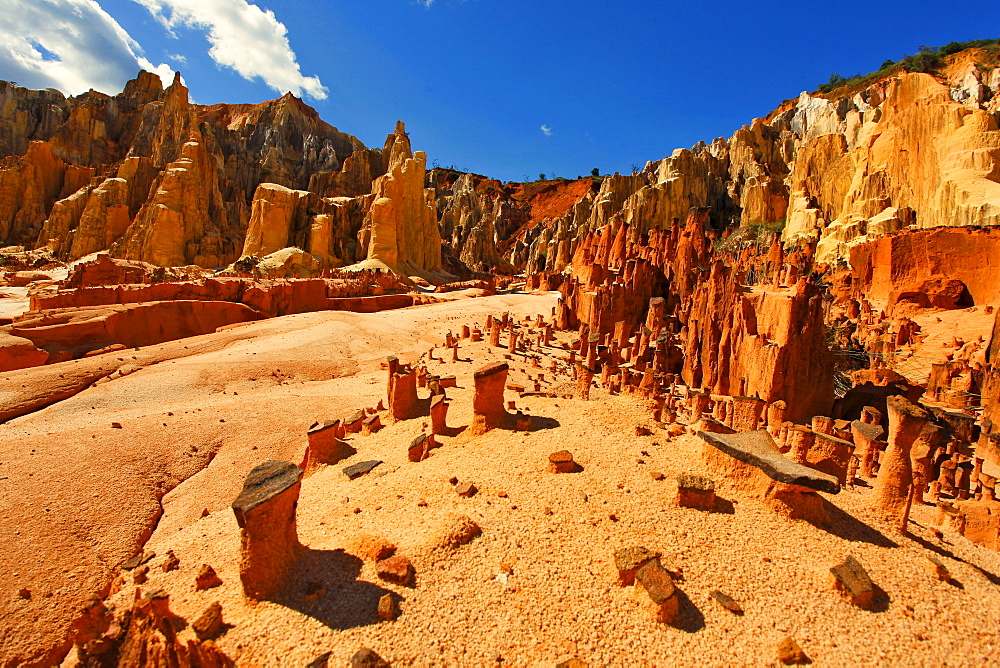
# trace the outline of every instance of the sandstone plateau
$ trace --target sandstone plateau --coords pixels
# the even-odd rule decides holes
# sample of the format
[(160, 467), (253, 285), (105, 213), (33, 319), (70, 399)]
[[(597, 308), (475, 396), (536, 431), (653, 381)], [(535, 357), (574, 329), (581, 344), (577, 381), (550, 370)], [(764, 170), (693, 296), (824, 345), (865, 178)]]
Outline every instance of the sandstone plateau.
[(630, 174), (512, 183), (428, 165), (400, 121), (378, 149), (332, 127), (292, 94), (258, 104), (194, 105), (178, 75), (170, 86), (144, 71), (113, 97), (92, 91), (75, 97), (0, 83), (0, 570), (0, 661), (4, 666), (651, 665), (988, 665), (1000, 662), (1000, 499), (1000, 60), (995, 49), (968, 49), (946, 56), (932, 74), (896, 68), (825, 93), (803, 94), (725, 138), (679, 150)]

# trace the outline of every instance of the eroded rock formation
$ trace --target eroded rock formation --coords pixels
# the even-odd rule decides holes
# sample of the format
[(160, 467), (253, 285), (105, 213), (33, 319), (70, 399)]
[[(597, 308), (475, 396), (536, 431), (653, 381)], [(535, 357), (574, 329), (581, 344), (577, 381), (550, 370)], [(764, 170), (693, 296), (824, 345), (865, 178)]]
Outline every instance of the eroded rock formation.
[(367, 256), (357, 267), (364, 269), (383, 268), (406, 275), (432, 276), (442, 270), (440, 235), (438, 229), (433, 189), (424, 189), (426, 169), (426, 155), (423, 151), (412, 152), (403, 122), (398, 122), (394, 133), (388, 136), (383, 153), (388, 154), (388, 172), (374, 181), (372, 189), (373, 201), (365, 219), (360, 236), (360, 245), (367, 248)]
[[(258, 185), (269, 182), (290, 189), (314, 189), (317, 198), (355, 197), (369, 193), (372, 180), (386, 168), (379, 152), (366, 149), (358, 140), (321, 121), (316, 112), (291, 95), (256, 105), (193, 105), (179, 77), (164, 91), (157, 75), (142, 71), (119, 95), (109, 96), (94, 92), (68, 99), (53, 91), (31, 91), (3, 82), (0, 115), (3, 161), (0, 165), (0, 236), (8, 243), (50, 246), (62, 257), (70, 260), (107, 248), (116, 256), (167, 266), (193, 264), (209, 267), (226, 265), (239, 257)], [(345, 263), (355, 260), (352, 252), (348, 258), (338, 255)]]

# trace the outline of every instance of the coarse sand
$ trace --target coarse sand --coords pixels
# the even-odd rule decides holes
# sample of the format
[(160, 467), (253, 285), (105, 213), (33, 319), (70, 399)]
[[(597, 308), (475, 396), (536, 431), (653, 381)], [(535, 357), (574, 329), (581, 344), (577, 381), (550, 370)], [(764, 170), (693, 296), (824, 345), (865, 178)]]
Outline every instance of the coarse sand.
[[(216, 644), (241, 666), (302, 666), (330, 651), (330, 665), (341, 665), (364, 645), (396, 665), (552, 665), (575, 656), (593, 666), (774, 664), (777, 642), (791, 634), (816, 665), (984, 665), (998, 661), (996, 620), (1000, 609), (1000, 555), (951, 534), (938, 540), (929, 528), (931, 506), (915, 507), (910, 537), (901, 536), (866, 512), (867, 486), (825, 496), (833, 521), (825, 528), (783, 518), (715, 477), (719, 513), (675, 506), (677, 473), (713, 474), (701, 461), (702, 440), (690, 433), (673, 438), (651, 419), (650, 405), (638, 396), (611, 396), (595, 387), (588, 402), (562, 396), (576, 389), (563, 358), (573, 333), (558, 333), (554, 346), (539, 350), (540, 369), (525, 355), (462, 339), (457, 363), (439, 346), (429, 372), (456, 375), (458, 387), (449, 388), (448, 426), (460, 428), (471, 422), (473, 370), (493, 360), (511, 363), (510, 381), (530, 388), (540, 373), (542, 389), (559, 397), (505, 395), (536, 421), (531, 433), (497, 429), (480, 436), (443, 436), (426, 461), (408, 462), (406, 445), (430, 423), (429, 416), (390, 424), (374, 435), (349, 435), (357, 454), (304, 479), (298, 504), (298, 533), (305, 550), (280, 600), (252, 603), (243, 598), (239, 577), (239, 530), (230, 507), (248, 470), (268, 458), (302, 462), (308, 425), (376, 405), (385, 395), (386, 371), (379, 364), (390, 353), (410, 364), (464, 324), (485, 323), (486, 314), (549, 315), (554, 295), (494, 296), (369, 315), (325, 312), (278, 318), (130, 354), (160, 357), (140, 369), (2, 426), (0, 565), (8, 574), (0, 601), (0, 655), (15, 664), (63, 641), (68, 620), (85, 595), (110, 585), (120, 564), (142, 547), (155, 553), (143, 591), (167, 590), (172, 610), (190, 623), (216, 600), (229, 627)], [(637, 545), (660, 551), (685, 598), (677, 626), (657, 625), (628, 587), (619, 587), (614, 550)], [(850, 554), (858, 559), (881, 590), (871, 611), (854, 608), (829, 586), (829, 569)], [(385, 538), (415, 565), (417, 576), (413, 589), (383, 582), (358, 546), (363, 535)], [(468, 545), (452, 547), (441, 538), (461, 515), (476, 521), (483, 533)], [(570, 450), (582, 470), (561, 475), (546, 471), (550, 452)], [(377, 603), (386, 592), (397, 597), (403, 614), (393, 622), (378, 620)], [(211, 564), (224, 584), (195, 592), (194, 579), (203, 564)], [(342, 466), (370, 459), (384, 461), (374, 471), (351, 482)], [(732, 596), (746, 612), (740, 617), (726, 610), (708, 595), (715, 589)], [(124, 609), (135, 595), (129, 572), (112, 602)], [(937, 556), (952, 573), (951, 583), (934, 578), (927, 556)], [(479, 488), (469, 499), (457, 495), (452, 478)], [(161, 567), (168, 549), (180, 560), (180, 568), (166, 573)], [(635, 436), (637, 423), (651, 428), (651, 436)], [(23, 586), (33, 591), (29, 601), (17, 596)]]

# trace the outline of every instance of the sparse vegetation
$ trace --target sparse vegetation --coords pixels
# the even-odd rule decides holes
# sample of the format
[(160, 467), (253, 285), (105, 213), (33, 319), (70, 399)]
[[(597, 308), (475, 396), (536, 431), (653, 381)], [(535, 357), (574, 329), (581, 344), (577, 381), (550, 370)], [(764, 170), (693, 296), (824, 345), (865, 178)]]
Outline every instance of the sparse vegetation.
[(776, 237), (780, 236), (787, 222), (783, 219), (779, 221), (768, 223), (761, 222), (757, 223), (750, 223), (736, 229), (726, 238), (718, 238), (714, 243), (715, 250), (719, 252), (737, 252), (751, 247), (762, 250), (770, 246)]
[(935, 74), (943, 64), (943, 57), (971, 48), (981, 48), (993, 52), (996, 56), (1000, 56), (1000, 39), (983, 39), (964, 42), (952, 42), (940, 47), (921, 45), (915, 55), (905, 55), (900, 61), (885, 60), (878, 70), (864, 75), (859, 73), (851, 76), (843, 76), (837, 72), (832, 73), (829, 80), (819, 86), (817, 92), (825, 94), (846, 86), (863, 86), (898, 70)]

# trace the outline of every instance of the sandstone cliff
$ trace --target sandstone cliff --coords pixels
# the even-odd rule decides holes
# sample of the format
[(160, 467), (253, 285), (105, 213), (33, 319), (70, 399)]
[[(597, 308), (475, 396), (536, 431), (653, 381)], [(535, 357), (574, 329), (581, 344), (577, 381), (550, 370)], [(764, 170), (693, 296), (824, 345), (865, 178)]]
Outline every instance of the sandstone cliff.
[(763, 119), (756, 119), (729, 138), (674, 151), (670, 156), (647, 164), (640, 174), (604, 180), (600, 192), (562, 218), (526, 233), (507, 258), (517, 266), (535, 270), (544, 256), (547, 271), (561, 269), (568, 253), (560, 248), (568, 242), (572, 254), (582, 233), (617, 220), (629, 223), (633, 241), (653, 227), (668, 228), (691, 207), (709, 207), (712, 227), (762, 225), (783, 228), (784, 241), (808, 240), (818, 242), (818, 261), (830, 262), (847, 258), (852, 245), (913, 226), (920, 228), (1000, 224), (1000, 133), (997, 113), (1000, 108), (1000, 67), (991, 55), (972, 48), (949, 57), (938, 75), (897, 70), (859, 90), (839, 89), (823, 96), (804, 93)]
[[(142, 71), (119, 95), (109, 96), (94, 92), (68, 99), (55, 91), (31, 91), (3, 81), (0, 85), (0, 238), (4, 243), (48, 247), (63, 259), (72, 260), (98, 250), (110, 249), (115, 256), (168, 266), (194, 264), (207, 267), (226, 265), (240, 256), (258, 185), (269, 182), (290, 189), (313, 189), (321, 197), (361, 196), (370, 192), (372, 180), (386, 170), (381, 152), (368, 150), (356, 139), (321, 121), (316, 112), (291, 95), (255, 105), (193, 105), (178, 76), (164, 91), (158, 76)], [(349, 226), (335, 229), (339, 238), (329, 243), (326, 252), (340, 258), (351, 242), (339, 234), (357, 232)], [(354, 261), (353, 249), (342, 261)]]
[(473, 174), (455, 174), (445, 170), (435, 170), (429, 177), (429, 181), (436, 189), (442, 236), (464, 265), (475, 271), (506, 273), (527, 269), (527, 247), (523, 240), (537, 228), (545, 231), (591, 194), (596, 186), (594, 179), (558, 180), (503, 184), (497, 180)]
[[(447, 266), (457, 271), (556, 271), (565, 268), (585, 233), (616, 221), (628, 223), (631, 242), (653, 228), (669, 228), (692, 207), (710, 207), (711, 227), (766, 225), (783, 228), (784, 241), (814, 240), (819, 261), (846, 259), (855, 243), (913, 226), (996, 225), (1000, 220), (1000, 132), (997, 125), (1000, 71), (991, 53), (972, 48), (947, 57), (937, 75), (897, 70), (862, 86), (800, 96), (730, 136), (677, 151), (634, 174), (576, 181), (511, 184), (445, 170), (426, 171), (426, 156), (412, 153), (404, 131), (391, 134), (383, 149), (371, 149), (320, 120), (316, 112), (291, 95), (259, 104), (193, 105), (179, 78), (164, 90), (157, 76), (143, 72), (116, 96), (91, 92), (74, 98), (0, 83), (0, 236), (5, 243), (49, 247), (65, 260), (108, 248), (115, 256), (168, 265), (222, 266), (240, 257), (269, 255), (281, 248), (257, 246), (262, 233), (311, 254), (317, 268), (343, 266), (370, 259), (409, 273), (435, 272)], [(292, 217), (272, 210), (274, 186), (305, 193)], [(278, 216), (271, 231), (268, 211)], [(435, 226), (444, 245), (434, 243)]]
[(362, 269), (384, 268), (396, 272), (424, 277), (442, 272), (441, 239), (438, 228), (433, 189), (425, 189), (426, 167), (426, 155), (423, 151), (412, 152), (404, 124), (398, 122), (394, 133), (388, 136), (382, 153), (388, 156), (388, 172), (375, 180), (372, 187), (373, 201), (364, 221), (359, 240), (362, 247), (367, 247), (366, 258), (355, 267)]

